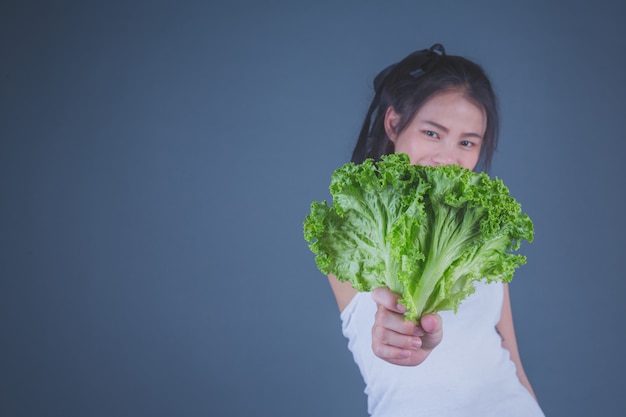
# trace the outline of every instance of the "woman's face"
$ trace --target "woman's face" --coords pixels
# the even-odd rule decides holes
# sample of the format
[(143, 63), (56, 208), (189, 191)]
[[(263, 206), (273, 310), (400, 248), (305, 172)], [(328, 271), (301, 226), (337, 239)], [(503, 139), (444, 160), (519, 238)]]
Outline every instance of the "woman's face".
[(481, 147), (486, 128), (487, 119), (484, 110), (468, 100), (460, 93), (456, 91), (451, 91), (436, 95), (425, 102), (413, 119), (402, 132), (397, 133), (395, 127), (399, 123), (400, 117), (392, 107), (388, 109), (385, 118), (385, 128), (388, 136), (395, 146), (395, 153), (407, 153), (412, 164), (427, 165), (433, 166), (454, 164), (473, 170), (478, 162)]

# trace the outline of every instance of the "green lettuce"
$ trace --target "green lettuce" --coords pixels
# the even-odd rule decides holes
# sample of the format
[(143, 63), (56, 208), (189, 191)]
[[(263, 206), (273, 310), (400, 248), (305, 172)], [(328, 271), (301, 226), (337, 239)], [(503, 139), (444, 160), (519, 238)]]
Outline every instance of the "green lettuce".
[(513, 252), (519, 249), (521, 239), (532, 242), (534, 231), (531, 219), (521, 211), (521, 205), (513, 198), (501, 180), (454, 165), (431, 167), (410, 164), (408, 156), (403, 153), (383, 156), (379, 162), (369, 159), (360, 164), (349, 163), (334, 171), (329, 188), (333, 201), (331, 206), (324, 201), (314, 201), (304, 223), (304, 237), (315, 256), (316, 263), (321, 273), (334, 275), (340, 282), (350, 282), (357, 291), (370, 291), (383, 285), (401, 296), (400, 302), (407, 308), (406, 318), (417, 322), (422, 315), (445, 310), (457, 310), (462, 301), (475, 291), (475, 281), (510, 282), (516, 268), (526, 262), (526, 258)]

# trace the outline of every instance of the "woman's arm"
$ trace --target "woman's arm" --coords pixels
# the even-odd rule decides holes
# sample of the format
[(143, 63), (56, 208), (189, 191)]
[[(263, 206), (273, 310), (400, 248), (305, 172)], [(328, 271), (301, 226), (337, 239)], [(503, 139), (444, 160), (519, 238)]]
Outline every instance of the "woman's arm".
[(340, 313), (345, 309), (357, 292), (352, 286), (350, 282), (339, 282), (334, 276), (330, 275), (328, 277), (331, 288), (335, 296)]
[(515, 364), (517, 372), (517, 375), (520, 381), (536, 399), (536, 396), (522, 366), (521, 360), (517, 345), (513, 322), (511, 305), (509, 293), (509, 288), (508, 284), (504, 284), (504, 297), (501, 315), (499, 323), (495, 326), (502, 339), (502, 346), (510, 352), (511, 359)]

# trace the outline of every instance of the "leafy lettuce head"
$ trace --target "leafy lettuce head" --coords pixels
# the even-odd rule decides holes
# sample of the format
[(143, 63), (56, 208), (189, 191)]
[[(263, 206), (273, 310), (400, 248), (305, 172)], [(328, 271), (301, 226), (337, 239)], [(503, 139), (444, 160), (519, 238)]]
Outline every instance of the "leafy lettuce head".
[(482, 280), (489, 282), (510, 282), (517, 266), (525, 263), (526, 258), (513, 252), (520, 248), (520, 240), (533, 241), (533, 224), (501, 180), (454, 165), (432, 166), (411, 165), (406, 154), (389, 154), (377, 162), (369, 158), (360, 164), (347, 163), (332, 174), (330, 188), (333, 201), (331, 206), (324, 201), (314, 201), (304, 223), (304, 236), (322, 273), (333, 275), (341, 282), (350, 282), (357, 291), (370, 291), (383, 285), (401, 296), (400, 302), (407, 307), (406, 318), (417, 322), (422, 315), (444, 310), (457, 310), (461, 302), (475, 291), (474, 282)]

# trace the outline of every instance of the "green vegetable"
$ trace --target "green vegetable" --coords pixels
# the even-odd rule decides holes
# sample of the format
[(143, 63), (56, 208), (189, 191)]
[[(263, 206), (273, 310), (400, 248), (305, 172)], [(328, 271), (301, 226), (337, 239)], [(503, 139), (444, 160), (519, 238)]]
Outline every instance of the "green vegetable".
[(304, 223), (304, 236), (314, 254), (317, 266), (322, 273), (334, 275), (341, 282), (350, 282), (357, 291), (370, 291), (383, 285), (401, 296), (400, 302), (407, 307), (406, 318), (417, 322), (422, 315), (444, 310), (457, 310), (462, 301), (475, 291), (474, 281), (510, 282), (517, 267), (526, 262), (526, 257), (511, 252), (519, 249), (521, 239), (533, 241), (533, 224), (501, 180), (454, 165), (436, 167), (411, 165), (406, 154), (391, 154), (376, 162), (370, 159), (361, 164), (347, 163), (333, 173), (330, 186), (333, 203), (330, 207), (325, 201), (314, 201)]

